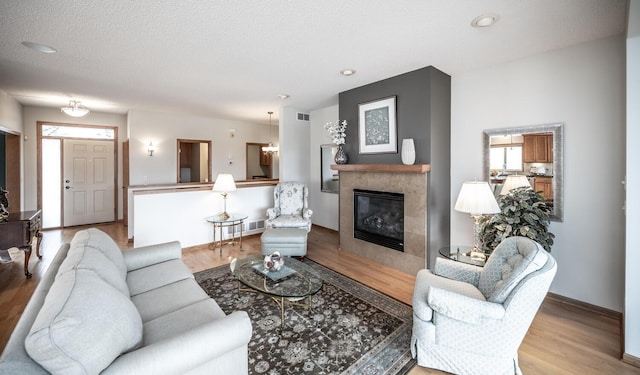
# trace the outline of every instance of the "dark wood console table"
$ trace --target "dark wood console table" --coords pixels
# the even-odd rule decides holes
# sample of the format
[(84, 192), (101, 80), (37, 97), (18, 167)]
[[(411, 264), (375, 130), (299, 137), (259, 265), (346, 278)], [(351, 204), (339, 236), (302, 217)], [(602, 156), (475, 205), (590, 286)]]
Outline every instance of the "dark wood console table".
[(41, 210), (35, 210), (33, 211), (14, 212), (9, 214), (6, 221), (0, 221), (0, 249), (7, 249), (16, 247), (24, 251), (24, 273), (27, 278), (31, 278), (32, 274), (28, 270), (28, 265), (31, 253), (33, 237), (37, 237), (36, 254), (40, 260), (42, 257), (39, 252), (42, 237), (41, 228)]

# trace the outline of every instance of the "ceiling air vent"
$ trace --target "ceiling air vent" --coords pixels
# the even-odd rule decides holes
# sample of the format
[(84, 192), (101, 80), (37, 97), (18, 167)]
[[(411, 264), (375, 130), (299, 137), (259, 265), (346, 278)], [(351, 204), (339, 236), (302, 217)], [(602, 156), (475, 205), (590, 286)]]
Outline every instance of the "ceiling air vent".
[(297, 119), (303, 121), (309, 121), (309, 114), (302, 113), (298, 112), (297, 115)]

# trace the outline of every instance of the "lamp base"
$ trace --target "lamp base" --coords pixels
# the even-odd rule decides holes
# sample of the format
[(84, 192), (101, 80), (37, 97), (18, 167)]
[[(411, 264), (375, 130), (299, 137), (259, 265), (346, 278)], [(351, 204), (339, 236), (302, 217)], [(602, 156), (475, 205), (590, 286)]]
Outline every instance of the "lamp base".
[(219, 215), (219, 216), (221, 219), (225, 220), (229, 219), (230, 215), (225, 211), (224, 212)]

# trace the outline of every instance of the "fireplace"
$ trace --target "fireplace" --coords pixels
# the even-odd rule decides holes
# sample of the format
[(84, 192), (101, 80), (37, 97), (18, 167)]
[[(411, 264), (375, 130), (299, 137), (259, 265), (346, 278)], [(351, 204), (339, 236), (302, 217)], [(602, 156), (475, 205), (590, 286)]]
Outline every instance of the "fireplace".
[(366, 241), (399, 251), (404, 252), (404, 194), (365, 190), (359, 189), (354, 189), (354, 237)]
[[(427, 202), (429, 164), (408, 165), (398, 164), (347, 164), (339, 165), (335, 164), (330, 167), (334, 170), (338, 170), (340, 174), (340, 193), (339, 197), (340, 205), (340, 249), (345, 251), (368, 259), (411, 275), (415, 275), (422, 269), (426, 268), (427, 251), (430, 240), (427, 236), (427, 214), (429, 210)], [(403, 216), (403, 252), (380, 245), (355, 238), (354, 233), (355, 224), (354, 215), (355, 189), (387, 191), (403, 194), (404, 201)], [(448, 188), (444, 199), (448, 208)], [(448, 240), (448, 225), (447, 228), (447, 242)]]

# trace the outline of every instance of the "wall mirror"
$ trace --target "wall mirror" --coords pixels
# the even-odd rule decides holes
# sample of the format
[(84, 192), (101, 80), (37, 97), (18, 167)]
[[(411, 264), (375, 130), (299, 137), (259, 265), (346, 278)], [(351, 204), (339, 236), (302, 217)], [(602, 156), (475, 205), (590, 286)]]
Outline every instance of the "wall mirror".
[(265, 153), (262, 152), (262, 147), (270, 145), (266, 143), (246, 143), (246, 180), (270, 179), (273, 178), (273, 159), (271, 154)]
[(211, 172), (211, 141), (199, 140), (177, 139), (177, 155), (178, 159), (177, 164), (177, 183), (207, 183), (212, 181)]
[(552, 206), (551, 220), (563, 222), (563, 123), (549, 124), (508, 128), (485, 130), (483, 134), (484, 164), (483, 168), (485, 181), (489, 181), (495, 193), (499, 195), (504, 179), (511, 174), (525, 174), (528, 178), (529, 182), (536, 191), (541, 191)]
[(334, 144), (325, 144), (320, 146), (320, 158), (321, 164), (320, 168), (321, 172), (321, 191), (331, 193), (339, 193), (339, 175), (338, 171), (332, 170), (330, 165), (335, 164), (334, 160), (338, 147)]

